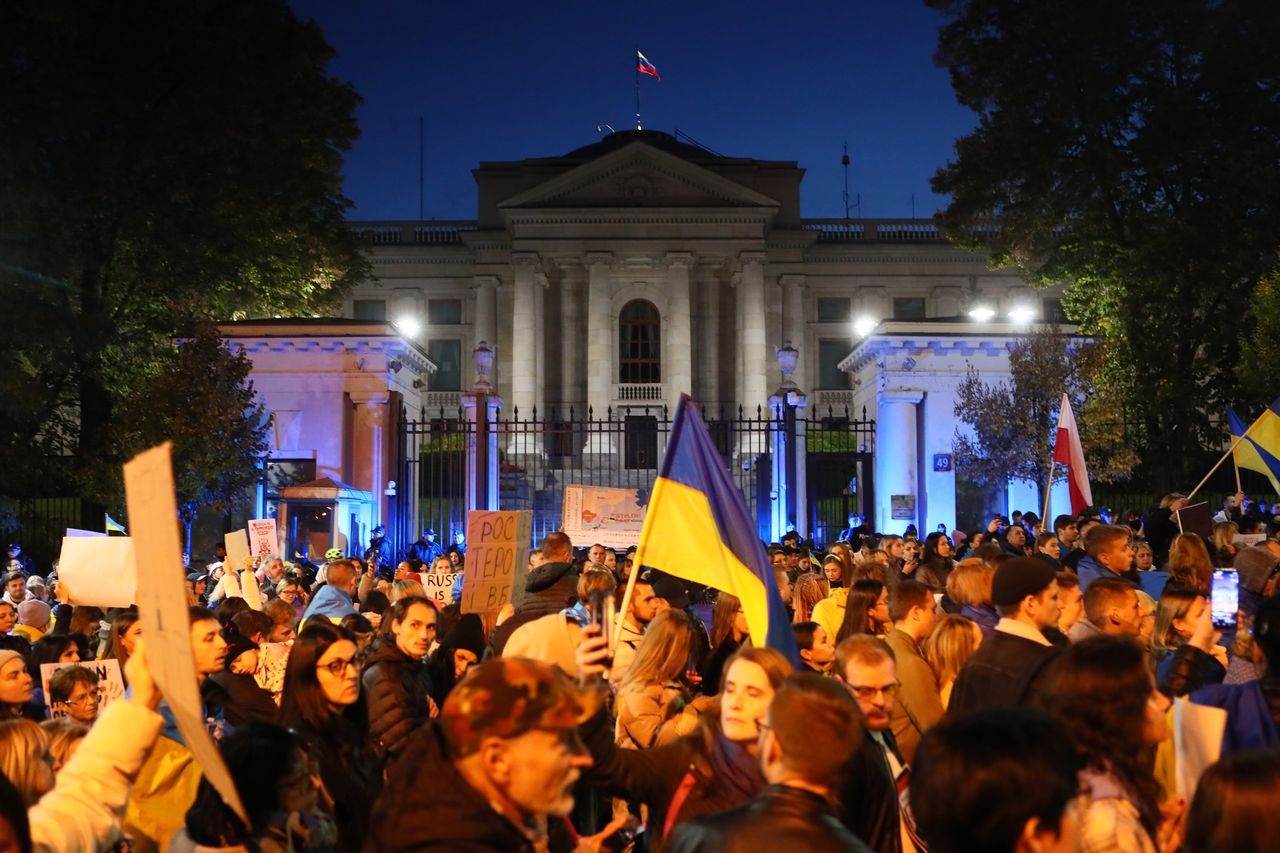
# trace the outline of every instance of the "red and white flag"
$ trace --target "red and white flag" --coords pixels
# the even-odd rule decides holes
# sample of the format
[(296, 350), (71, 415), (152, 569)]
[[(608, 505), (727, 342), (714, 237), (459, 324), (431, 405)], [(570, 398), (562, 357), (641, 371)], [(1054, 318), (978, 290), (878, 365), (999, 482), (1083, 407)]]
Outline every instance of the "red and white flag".
[(655, 66), (637, 49), (636, 51), (637, 63), (636, 72), (649, 75), (659, 80), (661, 79)]
[(1072, 409), (1065, 392), (1061, 401), (1059, 421), (1053, 457), (1055, 462), (1067, 465), (1068, 482), (1072, 514), (1077, 514), (1093, 503), (1080, 435)]

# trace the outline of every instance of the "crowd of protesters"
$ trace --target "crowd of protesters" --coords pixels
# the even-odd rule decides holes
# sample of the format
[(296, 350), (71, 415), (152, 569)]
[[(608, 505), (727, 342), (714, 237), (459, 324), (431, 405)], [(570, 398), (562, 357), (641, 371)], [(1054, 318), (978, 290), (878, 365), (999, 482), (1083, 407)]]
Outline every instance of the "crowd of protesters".
[[(858, 516), (824, 553), (792, 533), (765, 549), (799, 649), (798, 661), (752, 643), (752, 627), (736, 595), (634, 565), (633, 556), (550, 533), (530, 555), (521, 595), (497, 614), (461, 613), (466, 544), (460, 534), (445, 548), (430, 530), (397, 556), (379, 527), (363, 553), (226, 562), (225, 554), (186, 577), (201, 711), (241, 797), (246, 815), (233, 812), (203, 774), (151, 678), (137, 611), (76, 605), (74, 592), (11, 545), (0, 618), (0, 850), (351, 851), (355, 850), (696, 851), (1243, 851), (1276, 850), (1280, 829), (1280, 521), (1271, 508), (1228, 498), (1210, 538), (1179, 532), (1172, 516), (1186, 500), (1171, 494), (1152, 512), (1113, 524), (1100, 512), (1058, 516), (1047, 526), (1032, 513), (993, 518), (983, 531), (880, 536)], [(1188, 803), (1173, 741), (1176, 699), (1226, 711), (1221, 760), (1206, 770)], [(1213, 569), (1235, 568), (1241, 591), (1235, 630), (1214, 628), (1208, 600)], [(462, 572), (445, 601), (425, 595), (424, 575)], [(125, 692), (102, 677), (103, 661), (118, 661)]]

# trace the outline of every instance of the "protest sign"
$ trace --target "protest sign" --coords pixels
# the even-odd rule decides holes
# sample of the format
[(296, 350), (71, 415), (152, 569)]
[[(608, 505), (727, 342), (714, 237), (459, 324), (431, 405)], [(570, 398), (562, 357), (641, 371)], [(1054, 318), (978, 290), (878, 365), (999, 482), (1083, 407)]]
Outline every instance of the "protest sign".
[(123, 466), (127, 503), (139, 567), (137, 601), (143, 631), (147, 664), (173, 715), (187, 747), (225, 803), (246, 823), (250, 822), (235, 785), (206, 726), (197, 678), (186, 589), (171, 459), (171, 441), (145, 451)]
[(1212, 531), (1213, 525), (1212, 514), (1206, 501), (1182, 508), (1174, 513), (1180, 532), (1185, 533), (1195, 533), (1207, 540), (1212, 538)]
[(1199, 705), (1182, 698), (1175, 700), (1173, 712), (1173, 737), (1176, 759), (1176, 784), (1179, 795), (1190, 801), (1194, 795), (1198, 782), (1205, 769), (1216, 762), (1220, 756), (1222, 740), (1228, 715), (1226, 710), (1209, 706)]
[(256, 558), (262, 558), (278, 553), (277, 532), (276, 519), (256, 519), (248, 521), (248, 537), (252, 556)]
[(93, 531), (76, 528), (66, 528), (65, 537), (85, 537), (100, 538), (109, 536), (104, 532)]
[(564, 486), (563, 499), (563, 532), (577, 545), (603, 544), (607, 547), (622, 550), (638, 544), (646, 512), (647, 494), (641, 490), (578, 485)]
[(227, 554), (225, 564), (228, 570), (234, 569), (239, 570), (244, 567), (244, 558), (252, 556), (249, 544), (248, 534), (245, 528), (224, 534), (224, 544)]
[(68, 716), (68, 709), (63, 705), (56, 705), (52, 702), (49, 683), (54, 672), (67, 667), (82, 666), (95, 673), (99, 679), (98, 687), (100, 700), (99, 713), (112, 701), (124, 696), (125, 688), (119, 661), (112, 659), (86, 661), (79, 663), (46, 663), (41, 665), (41, 679), (45, 697), (53, 718)]
[(69, 596), (69, 603), (101, 607), (127, 607), (135, 603), (137, 586), (135, 562), (134, 541), (129, 537), (84, 536), (68, 536), (63, 539), (59, 562), (59, 582)]
[(1237, 534), (1233, 537), (1232, 544), (1241, 547), (1249, 547), (1260, 544), (1267, 541), (1268, 537), (1266, 533), (1258, 534)]
[(422, 583), (426, 597), (445, 605), (451, 604), (451, 593), (455, 580), (462, 573), (427, 573), (421, 575)]
[(467, 517), (467, 550), (461, 606), (462, 613), (495, 613), (522, 592), (532, 532), (532, 513), (528, 511), (471, 511)]

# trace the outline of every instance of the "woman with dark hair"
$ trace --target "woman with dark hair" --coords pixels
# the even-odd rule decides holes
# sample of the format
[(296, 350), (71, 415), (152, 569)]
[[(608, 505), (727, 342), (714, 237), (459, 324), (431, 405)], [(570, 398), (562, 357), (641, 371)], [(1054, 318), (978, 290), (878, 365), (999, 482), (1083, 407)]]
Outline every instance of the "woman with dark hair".
[[(718, 706), (705, 710), (695, 731), (670, 743), (644, 750), (622, 749), (617, 745), (607, 712), (603, 710), (579, 729), (595, 763), (582, 776), (590, 784), (602, 787), (615, 796), (649, 806), (650, 850), (665, 851), (672, 827), (687, 819), (741, 805), (756, 796), (766, 785), (755, 756), (763, 720), (776, 689), (793, 670), (791, 664), (775, 649), (744, 647), (728, 660)], [(607, 654), (595, 625), (584, 628), (578, 654), (579, 669), (588, 675), (603, 668), (598, 664)]]
[(382, 762), (367, 742), (368, 716), (361, 692), (355, 642), (347, 632), (327, 621), (313, 620), (299, 633), (288, 661), (279, 720), (301, 738), (317, 761), (320, 779), (331, 801), (339, 831), (339, 850), (360, 850), (366, 837), (370, 810), (382, 787)]
[(854, 581), (847, 597), (843, 620), (836, 634), (835, 644), (837, 645), (847, 637), (859, 634), (869, 634), (875, 636), (885, 636), (890, 626), (887, 598), (888, 590), (885, 584), (876, 580), (867, 579)]
[(215, 616), (225, 629), (232, 624), (236, 616), (252, 609), (244, 598), (234, 596), (223, 599), (214, 610)]
[(717, 692), (725, 664), (749, 638), (749, 627), (739, 598), (721, 590), (716, 600), (712, 617), (711, 648), (698, 667), (702, 694), (710, 696)]
[(1264, 853), (1274, 850), (1280, 834), (1280, 811), (1276, 807), (1276, 792), (1280, 790), (1280, 752), (1275, 749), (1234, 754), (1226, 757), (1206, 770), (1200, 778), (1189, 811), (1183, 849), (1186, 853), (1218, 853), (1225, 850), (1234, 853)]
[(228, 807), (206, 777), (201, 780), (195, 801), (186, 813), (186, 825), (173, 839), (168, 850), (183, 853), (201, 848), (238, 847), (254, 853), (269, 850), (306, 850), (331, 848), (337, 842), (336, 829), (319, 811), (319, 792), (316, 785), (310, 756), (301, 740), (292, 733), (275, 725), (253, 722), (240, 727), (221, 741), (220, 751), (249, 818), (248, 826)]
[(919, 567), (911, 577), (916, 580), (926, 584), (936, 592), (945, 592), (946, 581), (954, 565), (953, 554), (950, 540), (942, 533), (935, 532), (928, 535), (924, 542), (922, 555)]
[(1150, 749), (1167, 737), (1167, 699), (1157, 692), (1142, 647), (1129, 637), (1098, 636), (1076, 643), (1051, 663), (1042, 680), (1037, 700), (1042, 708), (1063, 724), (1085, 768), (1081, 774), (1082, 787), (1091, 798), (1081, 813), (1081, 849), (1151, 851), (1162, 849), (1171, 819), (1160, 809), (1161, 789), (1151, 770)]

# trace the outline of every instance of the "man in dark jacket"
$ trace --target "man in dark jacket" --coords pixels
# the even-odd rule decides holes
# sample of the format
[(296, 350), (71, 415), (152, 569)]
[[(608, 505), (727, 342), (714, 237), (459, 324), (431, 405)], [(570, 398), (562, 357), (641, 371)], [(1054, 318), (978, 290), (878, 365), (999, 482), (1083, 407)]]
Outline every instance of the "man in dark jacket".
[(596, 713), (604, 701), (604, 691), (581, 689), (550, 665), (524, 659), (500, 657), (473, 667), (447, 699), (437, 722), (412, 733), (401, 760), (392, 766), (386, 787), (374, 807), (365, 853), (406, 850), (433, 851), (501, 851), (567, 853), (577, 846), (565, 818), (573, 807), (572, 787), (591, 760), (576, 733), (576, 726)]
[(443, 555), (443, 548), (436, 540), (436, 531), (432, 528), (426, 528), (417, 541), (408, 546), (402, 558), (407, 559), (420, 559), (429, 569), (433, 560)]
[(424, 659), (437, 634), (437, 612), (425, 597), (411, 596), (398, 600), (385, 615), (390, 628), (375, 643), (367, 660), (362, 680), (366, 692), (371, 737), (380, 754), (389, 759), (397, 757), (404, 749), (410, 735), (431, 717), (431, 684), (429, 670)]
[(1056, 627), (1059, 613), (1056, 573), (1048, 564), (1031, 557), (1015, 557), (1000, 564), (994, 574), (992, 584), (992, 602), (1002, 614), (994, 633), (986, 638), (962, 668), (956, 680), (948, 710), (949, 717), (997, 707), (1023, 706), (1048, 662), (1059, 652), (1044, 635), (1042, 630)]
[(556, 532), (546, 535), (541, 547), (544, 562), (529, 572), (526, 578), (523, 592), (514, 603), (515, 613), (492, 631), (486, 656), (500, 656), (507, 641), (517, 628), (536, 619), (558, 612), (574, 605), (578, 600), (577, 585), (579, 574), (573, 566), (573, 549), (569, 537), (563, 533)]
[(791, 675), (778, 690), (770, 704), (758, 745), (758, 762), (768, 785), (757, 797), (740, 807), (678, 824), (671, 837), (669, 853), (695, 853), (702, 850), (747, 853), (760, 850), (869, 853), (869, 849), (835, 817), (830, 800), (832, 783), (857, 749), (863, 733), (857, 704), (841, 685), (811, 672)]

